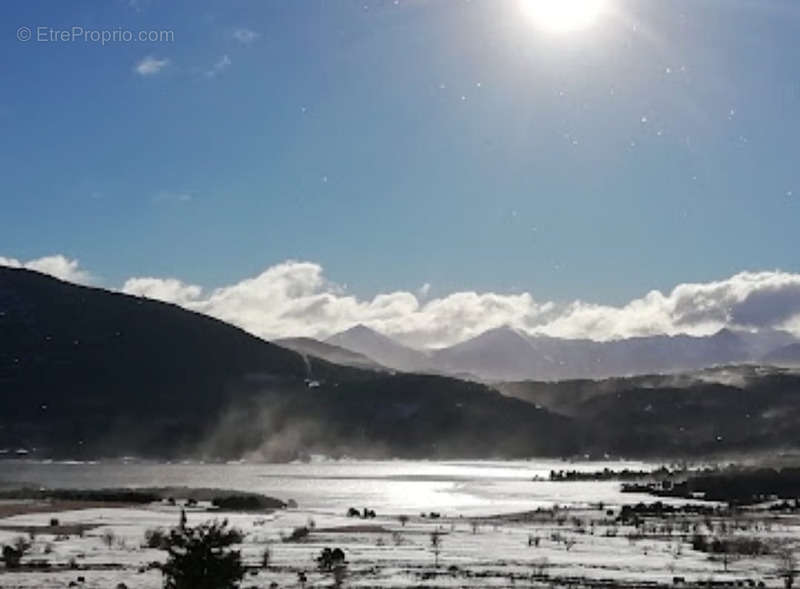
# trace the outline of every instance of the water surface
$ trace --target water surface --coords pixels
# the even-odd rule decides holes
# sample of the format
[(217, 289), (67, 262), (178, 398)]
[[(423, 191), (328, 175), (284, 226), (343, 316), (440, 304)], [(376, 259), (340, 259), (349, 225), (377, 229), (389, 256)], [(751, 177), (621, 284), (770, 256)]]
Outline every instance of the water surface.
[(351, 506), (359, 508), (366, 506), (384, 513), (436, 510), (448, 514), (489, 514), (519, 511), (554, 505), (578, 505), (600, 502), (613, 505), (648, 499), (644, 496), (620, 493), (618, 482), (551, 482), (534, 479), (547, 477), (550, 471), (563, 469), (593, 471), (605, 468), (647, 470), (658, 466), (639, 462), (571, 462), (542, 460), (528, 461), (320, 461), (309, 463), (274, 464), (238, 464), (102, 462), (93, 463), (16, 461), (0, 462), (0, 482), (22, 482), (54, 488), (88, 488), (170, 486), (211, 487), (257, 492), (285, 500), (294, 499), (302, 508), (322, 512), (341, 513)]

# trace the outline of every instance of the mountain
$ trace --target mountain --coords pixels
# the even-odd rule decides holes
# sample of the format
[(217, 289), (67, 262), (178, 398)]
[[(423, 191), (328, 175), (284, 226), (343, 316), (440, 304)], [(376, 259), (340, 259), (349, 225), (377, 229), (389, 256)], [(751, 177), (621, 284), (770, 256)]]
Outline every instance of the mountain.
[(497, 388), (506, 394), (571, 418), (587, 429), (593, 453), (666, 457), (685, 456), (730, 456), (745, 453), (800, 449), (800, 372), (777, 368), (745, 365), (721, 367), (680, 375), (656, 375), (609, 379), (550, 382), (529, 381), (497, 384)]
[(365, 355), (331, 344), (307, 337), (272, 339), (273, 344), (292, 350), (305, 356), (314, 356), (335, 364), (370, 370), (387, 370), (385, 367)]
[(248, 456), (264, 460), (289, 460), (308, 453), (380, 457), (501, 457), (570, 454), (580, 450), (582, 434), (571, 420), (477, 384), (436, 376), (390, 373), (346, 367), (268, 343), (221, 321), (162, 302), (66, 283), (33, 271), (0, 267), (0, 448), (28, 448), (36, 457), (71, 458), (123, 456), (229, 458)]
[(604, 378), (616, 376), (657, 373), (671, 373), (694, 370), (716, 365), (758, 361), (767, 351), (797, 340), (788, 333), (777, 331), (754, 333), (724, 329), (708, 337), (656, 335), (603, 342), (588, 340), (532, 336), (520, 331), (505, 327), (491, 330), (467, 341), (433, 352), (430, 359), (438, 371), (446, 373), (469, 373), (482, 380), (493, 381), (534, 379), (539, 380), (557, 380), (583, 378)]
[(554, 351), (550, 343), (543, 338), (533, 338), (522, 332), (511, 328), (504, 327), (489, 330), (471, 339), (447, 348), (436, 350), (432, 355), (433, 362), (441, 372), (471, 374), (479, 378), (491, 381), (524, 379), (536, 375), (547, 375), (560, 374), (565, 371), (559, 366), (560, 360), (553, 356)]
[[(684, 374), (554, 382), (521, 381), (490, 386), (443, 376), (367, 370), (333, 364), (306, 351), (302, 354), (264, 341), (223, 322), (165, 303), (67, 283), (29, 270), (0, 268), (0, 449), (29, 448), (35, 457), (82, 458), (134, 455), (158, 458), (176, 458), (289, 460), (311, 453), (365, 457), (456, 458), (605, 455), (636, 457), (679, 457), (799, 448), (800, 439), (800, 372), (787, 369), (744, 366), (719, 367)], [(480, 350), (508, 345), (507, 352), (526, 351), (501, 369), (524, 369), (526, 353), (541, 357), (540, 366), (554, 370), (560, 360), (555, 351), (574, 353), (586, 342), (538, 338), (500, 329), (458, 349), (455, 357), (483, 361)], [(710, 351), (704, 357), (745, 349), (751, 344), (738, 333), (724, 332), (703, 341)], [(694, 350), (699, 342), (677, 337), (677, 342)]]
[(396, 370), (408, 372), (433, 372), (433, 366), (429, 357), (426, 353), (403, 345), (388, 337), (364, 325), (357, 325), (351, 328), (327, 338), (325, 342), (366, 356), (386, 367)]
[(800, 366), (800, 343), (793, 343), (773, 350), (763, 357), (763, 361), (768, 364), (779, 366)]
[(473, 338), (449, 347), (423, 352), (409, 348), (365, 326), (358, 326), (328, 338), (327, 342), (374, 359), (382, 365), (401, 371), (434, 373), (491, 382), (533, 379), (538, 380), (593, 379), (645, 374), (686, 372), (718, 365), (758, 362), (769, 352), (797, 341), (790, 333), (774, 330), (752, 332), (723, 329), (709, 336), (669, 335), (644, 336), (602, 342), (584, 339), (567, 339), (534, 335), (508, 327), (491, 329)]

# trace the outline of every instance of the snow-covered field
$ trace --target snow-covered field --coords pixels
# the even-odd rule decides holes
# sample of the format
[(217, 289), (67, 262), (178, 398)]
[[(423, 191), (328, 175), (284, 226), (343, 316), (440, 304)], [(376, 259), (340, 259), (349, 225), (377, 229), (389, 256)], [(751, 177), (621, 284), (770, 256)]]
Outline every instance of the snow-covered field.
[[(245, 533), (241, 554), (251, 568), (242, 587), (301, 587), (297, 574), (307, 574), (307, 587), (333, 586), (333, 578), (316, 570), (314, 559), (325, 546), (343, 548), (348, 564), (346, 587), (499, 587), (544, 586), (673, 585), (674, 577), (683, 577), (687, 583), (726, 582), (783, 587), (774, 556), (742, 557), (723, 561), (691, 548), (692, 533), (732, 536), (755, 538), (789, 545), (800, 536), (800, 515), (752, 513), (736, 517), (736, 530), (726, 521), (698, 515), (678, 515), (670, 519), (649, 519), (639, 528), (614, 522), (621, 503), (654, 502), (652, 496), (620, 494), (618, 482), (545, 482), (532, 478), (546, 476), (550, 468), (600, 470), (609, 463), (571, 464), (520, 461), (447, 463), (425, 462), (356, 462), (290, 465), (114, 464), (5, 464), (0, 478), (49, 486), (82, 488), (166, 486), (213, 487), (259, 492), (285, 500), (296, 499), (299, 507), (269, 513), (220, 513), (187, 507), (188, 525), (224, 517)], [(146, 529), (174, 527), (179, 522), (180, 506), (159, 503), (136, 508), (99, 507), (59, 512), (14, 513), (14, 505), (0, 505), (0, 530), (0, 544), (10, 543), (34, 526), (33, 545), (18, 573), (0, 568), (0, 588), (43, 589), (69, 587), (115, 589), (121, 582), (130, 589), (154, 589), (163, 586), (160, 572), (150, 564), (164, 561), (165, 552), (143, 547)], [(378, 517), (366, 520), (345, 517), (348, 506), (375, 509)], [(292, 530), (313, 522), (313, 531), (301, 542), (282, 541)], [(438, 568), (431, 547), (431, 532), (443, 532)], [(51, 518), (58, 518), (61, 528), (75, 532), (57, 537), (48, 527)], [(272, 554), (268, 569), (260, 566), (265, 548)], [(642, 468), (648, 465), (621, 463), (610, 468)], [(420, 516), (433, 511), (442, 513), (438, 520)]]
[[(241, 548), (245, 561), (254, 567), (242, 587), (299, 587), (298, 572), (306, 572), (309, 586), (332, 586), (333, 578), (315, 570), (314, 557), (326, 546), (343, 548), (349, 565), (346, 587), (503, 587), (547, 584), (547, 578), (560, 584), (609, 580), (627, 584), (655, 582), (672, 585), (674, 576), (684, 577), (687, 582), (763, 580), (768, 586), (779, 586), (773, 557), (737, 558), (726, 564), (694, 550), (675, 524), (670, 535), (659, 524), (646, 526), (643, 538), (629, 538), (636, 528), (611, 523), (604, 510), (592, 509), (561, 510), (554, 518), (549, 512), (531, 515), (526, 522), (507, 517), (469, 519), (446, 513), (439, 519), (423, 518), (414, 513), (404, 525), (395, 516), (364, 520), (300, 509), (290, 509), (268, 514), (217, 514), (195, 509), (187, 512), (189, 526), (216, 517), (224, 517), (247, 534)], [(0, 526), (47, 526), (51, 517), (58, 517), (61, 524), (84, 524), (95, 526), (80, 536), (58, 539), (49, 533), (35, 533), (32, 549), (23, 562), (48, 562), (52, 570), (25, 570), (0, 573), (0, 588), (63, 588), (83, 577), (79, 587), (112, 588), (123, 582), (129, 588), (154, 589), (162, 586), (161, 574), (147, 565), (165, 558), (161, 550), (142, 548), (145, 529), (177, 525), (180, 507), (158, 504), (139, 509), (106, 508), (64, 512), (17, 515), (0, 520)], [(758, 527), (734, 533), (778, 540), (796, 538), (800, 532), (800, 518), (757, 514), (740, 519)], [(280, 539), (296, 527), (307, 525), (313, 520), (314, 529), (304, 542), (285, 542)], [(429, 536), (435, 529), (443, 532), (439, 565), (436, 569)], [(20, 532), (0, 530), (0, 543), (11, 542)], [(264, 548), (271, 550), (270, 567), (259, 568)], [(686, 520), (704, 527), (703, 518), (694, 516)], [(771, 517), (766, 527), (761, 523), (764, 517)], [(71, 560), (78, 568), (66, 568)]]

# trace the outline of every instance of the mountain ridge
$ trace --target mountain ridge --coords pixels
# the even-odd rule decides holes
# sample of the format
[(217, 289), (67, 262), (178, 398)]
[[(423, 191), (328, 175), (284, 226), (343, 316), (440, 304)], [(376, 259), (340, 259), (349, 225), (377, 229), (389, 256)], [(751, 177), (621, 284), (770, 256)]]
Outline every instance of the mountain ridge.
[(309, 337), (295, 337), (293, 338), (281, 338), (269, 340), (273, 343), (304, 355), (310, 355), (340, 365), (371, 370), (388, 370), (387, 368), (367, 356), (351, 350)]
[(771, 351), (764, 356), (763, 360), (771, 364), (793, 366), (800, 366), (800, 343), (792, 343)]
[[(290, 460), (312, 453), (367, 458), (517, 458), (547, 456), (691, 457), (800, 448), (800, 373), (787, 369), (739, 366), (703, 370), (697, 373), (624, 378), (485, 384), (441, 375), (367, 370), (338, 365), (268, 343), (226, 323), (170, 304), (63, 282), (29, 270), (0, 268), (0, 448), (27, 448), (35, 458), (94, 458), (128, 456), (167, 458)], [(737, 342), (736, 334), (721, 333), (719, 339)]]
[[(414, 356), (409, 356), (406, 369), (469, 377), (488, 382), (531, 379), (538, 380), (558, 380), (582, 378), (608, 378), (641, 374), (681, 372), (728, 364), (758, 362), (773, 350), (797, 342), (797, 338), (787, 332), (772, 330), (754, 333), (724, 328), (708, 336), (694, 336), (686, 334), (641, 336), (605, 341), (561, 338), (529, 334), (508, 326), (490, 329), (472, 338), (448, 347), (431, 350), (414, 362)], [(368, 338), (363, 338), (358, 343), (356, 351), (368, 357), (375, 357)], [(337, 334), (328, 339), (346, 348), (352, 344), (350, 340)], [(389, 337), (370, 329), (385, 342)]]

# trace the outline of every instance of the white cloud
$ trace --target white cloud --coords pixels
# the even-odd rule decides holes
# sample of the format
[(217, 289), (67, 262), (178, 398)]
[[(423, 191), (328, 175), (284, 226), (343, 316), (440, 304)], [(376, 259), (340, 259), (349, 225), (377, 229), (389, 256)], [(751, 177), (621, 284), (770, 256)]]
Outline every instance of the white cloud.
[(52, 255), (24, 262), (14, 258), (8, 258), (0, 256), (0, 266), (4, 266), (29, 269), (53, 276), (62, 280), (79, 284), (90, 284), (94, 281), (94, 277), (88, 272), (80, 268), (78, 260), (71, 260), (62, 255)]
[(19, 268), (23, 266), (20, 261), (14, 258), (8, 258), (0, 256), (0, 266), (10, 267), (15, 268)]
[(431, 284), (426, 282), (417, 290), (417, 294), (422, 298), (423, 298), (427, 297), (430, 292), (431, 286)]
[(777, 271), (742, 272), (724, 280), (705, 283), (689, 283), (676, 286), (669, 294), (653, 291), (620, 307), (603, 306), (578, 301), (567, 306), (559, 316), (537, 329), (544, 333), (568, 337), (587, 337), (595, 339), (606, 339), (663, 333), (669, 334), (686, 333), (697, 335), (709, 334), (724, 327), (753, 328), (777, 328), (790, 330), (800, 335), (795, 327), (800, 319), (800, 275)]
[(123, 293), (174, 303), (181, 305), (185, 305), (199, 298), (202, 293), (202, 288), (195, 285), (186, 284), (174, 279), (165, 279), (143, 277), (127, 279), (122, 288)]
[(169, 65), (170, 61), (169, 59), (159, 59), (153, 56), (147, 56), (137, 63), (134, 67), (134, 71), (138, 74), (144, 76), (148, 76), (157, 74), (162, 71), (165, 67)]
[[(127, 280), (122, 287), (123, 292), (175, 303), (234, 324), (256, 335), (269, 339), (291, 335), (324, 337), (361, 322), (411, 345), (436, 347), (453, 344), (495, 327), (507, 325), (529, 332), (562, 337), (604, 340), (643, 335), (687, 333), (697, 335), (709, 334), (723, 327), (787, 329), (800, 336), (800, 275), (780, 271), (742, 272), (720, 281), (680, 284), (667, 293), (654, 291), (620, 306), (602, 305), (584, 301), (561, 303), (535, 300), (531, 293), (513, 294), (459, 292), (423, 301), (422, 292), (396, 291), (362, 299), (347, 293), (345, 288), (326, 279), (321, 265), (309, 262), (288, 261), (268, 268), (258, 275), (211, 291), (173, 278), (138, 277)], [(0, 258), (0, 264), (37, 269), (70, 281), (87, 282), (91, 278), (77, 263), (62, 256), (52, 256), (23, 263), (11, 258)]]
[(218, 75), (232, 64), (232, 62), (227, 53), (214, 63), (211, 68), (205, 71), (205, 75), (212, 78)]
[(359, 299), (326, 280), (321, 267), (314, 263), (289, 261), (269, 268), (258, 276), (211, 292), (204, 296), (193, 290), (191, 297), (174, 296), (173, 300), (190, 308), (230, 322), (266, 339), (290, 335), (324, 337), (358, 323), (363, 323), (409, 344), (419, 346), (444, 346), (472, 337), (490, 328), (507, 325), (530, 332), (560, 337), (604, 340), (643, 335), (688, 333), (698, 335), (708, 334), (724, 327), (762, 328), (785, 328), (800, 334), (800, 275), (776, 271), (755, 273), (743, 272), (721, 281), (679, 285), (667, 294), (653, 291), (622, 306), (600, 305), (582, 301), (563, 303), (535, 300), (530, 293), (514, 294), (459, 292), (422, 302), (422, 294), (402, 291), (380, 294), (370, 299)]
[(259, 38), (260, 35), (256, 32), (252, 30), (245, 28), (239, 28), (233, 31), (233, 38), (241, 43), (245, 45), (249, 45)]

